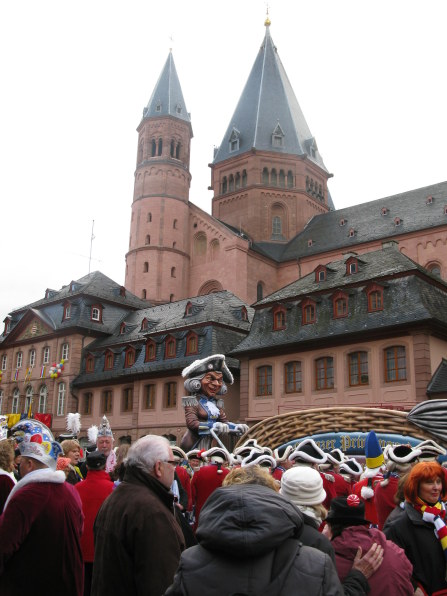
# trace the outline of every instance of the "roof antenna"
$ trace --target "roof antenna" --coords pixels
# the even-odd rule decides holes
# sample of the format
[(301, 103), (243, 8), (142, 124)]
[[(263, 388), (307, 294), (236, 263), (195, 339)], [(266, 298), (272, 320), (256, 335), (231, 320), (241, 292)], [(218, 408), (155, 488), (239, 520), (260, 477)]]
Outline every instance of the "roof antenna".
[(90, 274), (91, 263), (92, 255), (92, 245), (93, 241), (95, 238), (93, 231), (94, 231), (94, 220), (92, 220), (92, 225), (91, 238), (90, 247), (89, 262), (89, 266), (88, 273)]

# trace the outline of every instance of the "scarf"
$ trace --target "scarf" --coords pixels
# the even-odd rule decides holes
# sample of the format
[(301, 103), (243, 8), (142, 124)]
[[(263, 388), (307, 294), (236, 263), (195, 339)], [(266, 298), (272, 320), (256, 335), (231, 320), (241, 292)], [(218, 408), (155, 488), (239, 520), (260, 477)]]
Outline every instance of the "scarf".
[(418, 497), (416, 504), (412, 504), (414, 508), (421, 513), (423, 520), (434, 525), (435, 529), (435, 534), (441, 544), (446, 560), (447, 560), (447, 528), (444, 520), (446, 515), (445, 504), (440, 500), (434, 505), (430, 505), (426, 503)]

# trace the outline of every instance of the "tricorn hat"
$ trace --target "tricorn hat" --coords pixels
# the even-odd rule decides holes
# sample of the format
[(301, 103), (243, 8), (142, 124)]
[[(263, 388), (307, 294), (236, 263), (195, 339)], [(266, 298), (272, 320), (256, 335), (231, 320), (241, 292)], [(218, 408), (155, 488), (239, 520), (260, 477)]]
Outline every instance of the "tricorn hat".
[(437, 459), (440, 456), (446, 455), (446, 449), (441, 446), (433, 440), (428, 439), (418, 444), (415, 448), (421, 451), (419, 458), (420, 461)]
[(361, 465), (355, 458), (347, 459), (340, 464), (340, 473), (350, 474), (354, 476), (360, 476), (363, 470)]
[(389, 461), (399, 464), (407, 464), (415, 462), (423, 451), (419, 450), (421, 449), (413, 448), (409, 445), (390, 445), (385, 448), (384, 455)]
[(276, 466), (276, 462), (274, 458), (263, 451), (260, 452), (254, 448), (251, 453), (246, 457), (242, 461), (241, 467), (245, 467), (257, 465), (262, 467), (275, 468)]
[(222, 373), (224, 381), (229, 384), (233, 383), (234, 379), (232, 374), (225, 363), (225, 356), (221, 354), (215, 354), (203, 359), (196, 360), (182, 371), (182, 378), (188, 378), (199, 377), (203, 376), (209, 372), (213, 371)]
[(298, 445), (295, 449), (289, 456), (288, 460), (294, 462), (299, 461), (306, 462), (312, 464), (322, 464), (326, 462), (327, 458), (327, 454), (323, 452), (313, 439), (307, 439), (298, 444)]
[(293, 451), (294, 450), (293, 446), (289, 445), (285, 446), (287, 447), (281, 447), (274, 449), (273, 454), (273, 455), (278, 463), (282, 462), (287, 460), (289, 456)]

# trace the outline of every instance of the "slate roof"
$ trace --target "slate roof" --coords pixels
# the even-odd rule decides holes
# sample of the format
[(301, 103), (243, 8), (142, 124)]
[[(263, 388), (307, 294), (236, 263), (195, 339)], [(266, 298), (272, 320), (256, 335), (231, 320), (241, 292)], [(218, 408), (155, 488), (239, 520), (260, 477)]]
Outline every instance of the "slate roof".
[(427, 390), (427, 395), (431, 395), (442, 394), (447, 393), (447, 361), (444, 357), (433, 375), (428, 385)]
[[(316, 283), (314, 272), (294, 282), (255, 304), (255, 314), (250, 333), (231, 354), (237, 357), (242, 353), (299, 344), (304, 348), (326, 340), (346, 341), (348, 335), (375, 332), (383, 332), (409, 325), (431, 324), (443, 329), (447, 335), (447, 285), (395, 249), (390, 248), (363, 254), (358, 257), (359, 273), (346, 275), (346, 259), (329, 263), (326, 281)], [(383, 286), (383, 311), (368, 312), (366, 289), (372, 282)], [(334, 319), (332, 297), (339, 289), (348, 295), (348, 317)], [(316, 302), (316, 322), (312, 324), (302, 324), (301, 301), (308, 297)], [(277, 303), (285, 305), (287, 322), (285, 330), (273, 331), (272, 309)]]
[[(232, 118), (214, 158), (215, 164), (255, 148), (259, 150), (272, 151), (283, 154), (304, 155), (326, 170), (324, 163), (304, 117), (270, 34), (269, 25), (267, 25), (264, 39)], [(279, 147), (272, 144), (272, 136), (275, 131), (283, 135), (283, 145)], [(233, 134), (239, 141), (239, 149), (230, 153), (230, 140)]]
[[(282, 262), (307, 256), (311, 256), (333, 250), (348, 249), (360, 244), (419, 231), (447, 224), (447, 215), (445, 211), (447, 204), (447, 181), (361, 204), (333, 211), (313, 217), (301, 233), (284, 245), (265, 242), (253, 243), (252, 248), (278, 262)], [(395, 226), (395, 218), (399, 218), (400, 224)], [(354, 229), (354, 235), (350, 237), (350, 229)], [(427, 203), (427, 197), (432, 197), (431, 202)], [(382, 210), (386, 210), (386, 215), (382, 215)], [(344, 225), (339, 224), (344, 219)]]
[[(47, 290), (48, 297), (12, 311), (10, 315), (11, 320), (10, 333), (0, 336), (0, 344), (11, 337), (24, 317), (33, 315), (38, 317), (54, 330), (75, 327), (93, 330), (99, 334), (112, 332), (117, 324), (128, 311), (146, 307), (148, 303), (140, 299), (97, 270), (57, 290)], [(91, 320), (91, 306), (100, 303), (103, 307), (101, 324)], [(70, 318), (63, 321), (64, 305), (68, 301), (71, 307)]]
[(187, 110), (179, 80), (171, 51), (169, 54), (159, 78), (149, 101), (143, 112), (143, 119), (158, 117), (162, 117), (171, 116), (189, 123), (191, 122), (190, 115)]
[[(84, 386), (94, 383), (117, 379), (131, 375), (163, 374), (180, 371), (195, 360), (216, 353), (227, 353), (234, 348), (249, 331), (253, 313), (252, 309), (229, 291), (219, 292), (144, 309), (130, 313), (123, 319), (110, 336), (96, 340), (85, 349), (81, 373), (74, 381), (74, 386)], [(198, 335), (198, 354), (185, 356), (186, 338), (191, 329)], [(174, 337), (177, 342), (176, 358), (165, 358), (165, 341), (168, 335)], [(149, 338), (156, 343), (156, 361), (145, 362), (145, 344)], [(133, 367), (124, 368), (125, 350), (129, 345), (136, 349), (136, 358)], [(104, 362), (106, 351), (111, 351), (115, 354), (113, 371), (104, 371)], [(85, 357), (88, 353), (95, 356), (95, 368), (93, 373), (85, 373)], [(228, 358), (228, 365), (233, 368), (239, 368), (239, 362), (233, 358)], [(241, 320), (242, 307), (247, 309), (248, 321)], [(192, 305), (191, 314), (185, 317), (185, 310), (188, 303)], [(126, 331), (120, 334), (121, 322), (126, 324)], [(146, 319), (148, 325), (146, 330), (142, 329), (142, 322)]]

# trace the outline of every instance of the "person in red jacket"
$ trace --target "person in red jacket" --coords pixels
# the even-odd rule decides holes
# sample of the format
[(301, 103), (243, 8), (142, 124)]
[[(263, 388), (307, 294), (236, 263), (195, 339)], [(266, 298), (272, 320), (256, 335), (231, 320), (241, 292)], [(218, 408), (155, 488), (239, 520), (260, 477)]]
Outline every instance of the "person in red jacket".
[(195, 532), (199, 523), (200, 511), (208, 498), (212, 492), (222, 485), (224, 478), (229, 472), (228, 468), (223, 467), (225, 463), (230, 465), (231, 461), (231, 456), (226, 450), (219, 447), (214, 447), (202, 453), (202, 458), (208, 458), (209, 464), (201, 467), (198, 471), (195, 472), (191, 482), (191, 490), (195, 519), (193, 528)]
[(330, 451), (326, 452), (327, 458), (327, 463), (320, 465), (320, 470), (334, 478), (334, 485), (336, 496), (348, 496), (351, 492), (351, 486), (343, 477), (340, 473), (340, 465), (347, 459), (344, 454), (340, 449), (337, 448)]
[(356, 494), (365, 504), (365, 516), (374, 526), (378, 526), (378, 518), (374, 500), (374, 491), (379, 482), (383, 480), (382, 469), (384, 462), (383, 452), (377, 437), (374, 431), (370, 431), (367, 435), (365, 441), (365, 468), (360, 481), (355, 484), (353, 488), (353, 494)]
[(289, 455), (293, 452), (293, 448), (290, 444), (284, 448), (279, 448), (274, 450), (273, 454), (275, 458), (276, 462), (276, 467), (272, 471), (272, 475), (275, 480), (280, 481), (284, 472), (289, 469), (293, 466), (293, 462), (288, 459)]
[(353, 493), (353, 488), (354, 484), (358, 481), (363, 471), (361, 464), (354, 458), (349, 458), (340, 464), (340, 473), (347, 484), (350, 487), (349, 494)]
[(87, 454), (86, 461), (88, 473), (86, 479), (78, 483), (74, 487), (78, 493), (81, 499), (83, 512), (85, 517), (84, 522), (84, 530), (81, 540), (81, 547), (84, 563), (84, 596), (90, 596), (94, 554), (94, 540), (93, 527), (96, 516), (103, 502), (113, 492), (114, 484), (109, 475), (105, 470), (107, 458), (103, 452), (96, 450)]
[(187, 469), (187, 466), (191, 471), (192, 475), (192, 470), (187, 462), (187, 457), (185, 453), (181, 448), (176, 446), (172, 446), (172, 450), (174, 458), (176, 462), (176, 466), (175, 470), (182, 486), (188, 496), (188, 503), (186, 511), (189, 512), (192, 510), (191, 481), (191, 476)]

